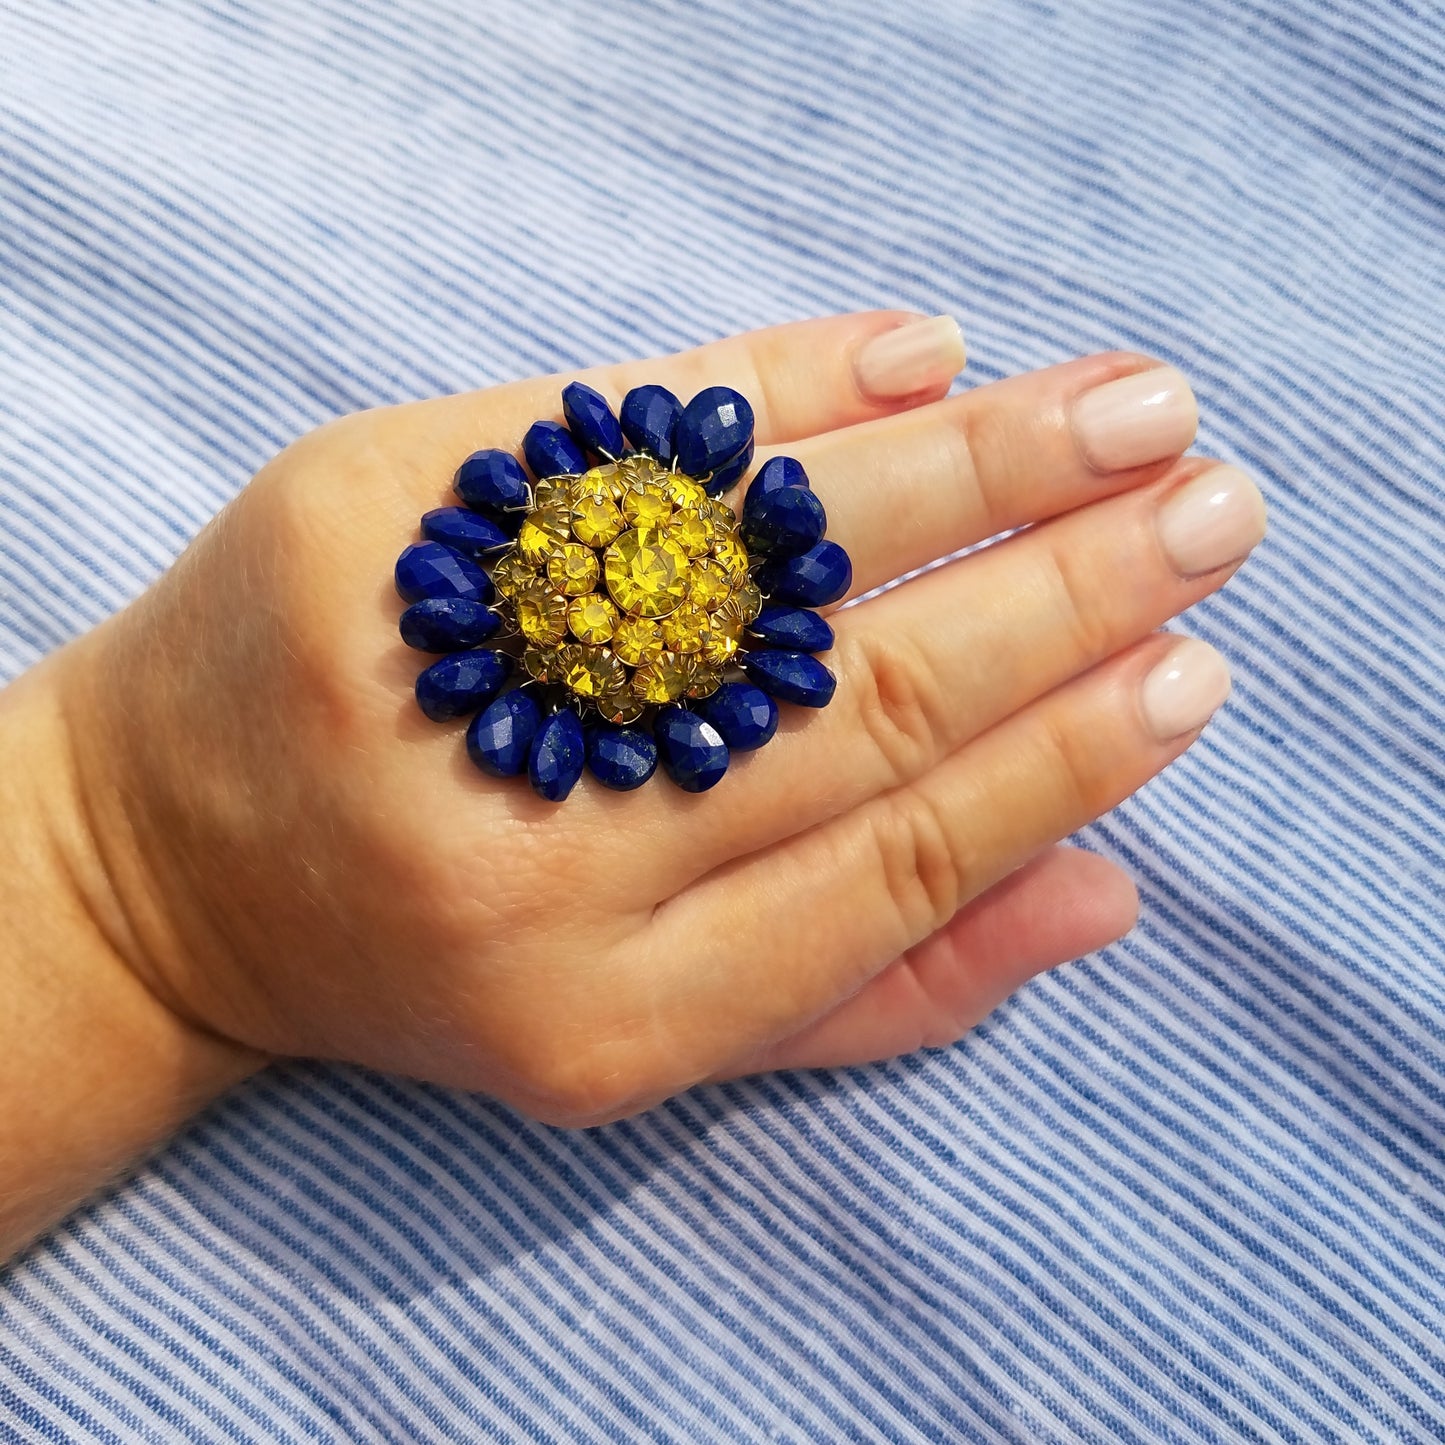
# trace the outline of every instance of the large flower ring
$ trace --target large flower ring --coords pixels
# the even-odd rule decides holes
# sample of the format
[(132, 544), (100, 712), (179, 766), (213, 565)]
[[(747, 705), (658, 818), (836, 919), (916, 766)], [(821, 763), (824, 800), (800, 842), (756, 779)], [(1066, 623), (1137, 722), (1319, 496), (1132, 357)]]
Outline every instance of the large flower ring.
[(817, 708), (832, 700), (835, 678), (815, 655), (832, 647), (832, 627), (814, 610), (841, 598), (852, 581), (845, 550), (824, 538), (826, 514), (796, 459), (775, 456), (762, 466), (748, 488), (740, 516), (718, 499), (745, 474), (754, 459), (753, 412), (745, 397), (726, 387), (709, 387), (685, 406), (663, 386), (641, 386), (626, 394), (618, 417), (594, 389), (575, 381), (561, 393), (566, 424), (540, 420), (527, 431), (522, 447), (530, 475), (508, 451), (480, 450), (461, 462), (454, 488), (464, 504), (430, 511), (421, 520), (422, 541), (406, 548), (395, 567), (396, 589), (408, 604), (399, 628), (410, 647), (443, 655), (417, 677), (416, 698), (425, 715), (440, 723), (468, 715), (467, 752), (479, 769), (496, 776), (528, 775), (534, 790), (552, 802), (566, 798), (586, 767), (607, 787), (627, 791), (649, 780), (659, 763), (678, 786), (698, 793), (721, 781), (733, 753), (762, 747), (778, 729), (777, 701)]

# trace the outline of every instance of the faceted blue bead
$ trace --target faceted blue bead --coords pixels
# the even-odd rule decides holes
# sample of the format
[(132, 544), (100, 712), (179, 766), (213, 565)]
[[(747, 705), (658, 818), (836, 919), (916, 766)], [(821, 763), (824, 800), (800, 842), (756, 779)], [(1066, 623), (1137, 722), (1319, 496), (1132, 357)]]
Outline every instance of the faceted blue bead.
[(432, 720), (441, 722), (473, 712), (481, 707), (500, 689), (512, 670), (513, 660), (506, 654), (490, 650), (475, 650), (447, 655), (423, 671), (416, 681), (416, 697), (421, 710)]
[(606, 399), (597, 390), (575, 380), (562, 391), (564, 414), (571, 433), (584, 450), (595, 455), (605, 454), (615, 458), (623, 455), (624, 437), (618, 421)]
[(558, 423), (550, 421), (537, 421), (529, 429), (523, 438), (523, 448), (527, 463), (534, 476), (539, 479), (561, 474), (576, 475), (586, 470), (585, 457), (567, 428)]
[(655, 721), (654, 732), (662, 764), (671, 779), (686, 792), (702, 792), (714, 786), (723, 776), (729, 764), (729, 749), (717, 728), (696, 713), (676, 706), (662, 708)]
[(711, 496), (719, 496), (740, 480), (752, 463), (755, 451), (755, 443), (750, 440), (741, 453), (735, 458), (714, 472), (705, 485), (705, 489)]
[(526, 769), (533, 741), (541, 722), (540, 707), (526, 688), (513, 688), (494, 699), (469, 725), (466, 738), (467, 754), (478, 768), (494, 776), (511, 777), (519, 775)]
[(444, 507), (427, 512), (421, 519), (421, 531), (425, 538), (448, 546), (465, 555), (476, 557), (482, 553), (495, 550), (510, 544), (511, 538), (497, 521), (464, 507)]
[(845, 596), (852, 581), (851, 561), (842, 547), (830, 540), (823, 540), (807, 551), (795, 557), (765, 563), (756, 570), (755, 578), (764, 595), (772, 601), (819, 608)]
[(794, 457), (776, 456), (766, 461), (749, 486), (748, 495), (764, 495), (785, 486), (809, 488), (809, 481), (801, 464)]
[(528, 774), (533, 789), (547, 801), (560, 802), (567, 797), (581, 776), (585, 759), (585, 743), (583, 727), (578, 714), (569, 707), (563, 707), (545, 720), (537, 731), (530, 747), (528, 759)]
[(784, 701), (805, 707), (822, 708), (832, 700), (837, 681), (827, 667), (810, 654), (801, 652), (765, 649), (749, 651), (742, 659), (743, 670), (759, 687)]
[(731, 751), (753, 750), (762, 747), (775, 735), (779, 720), (778, 708), (769, 696), (759, 688), (744, 682), (728, 682), (719, 687), (715, 692), (695, 705), (696, 712), (714, 726)]
[(741, 521), (743, 537), (748, 548), (776, 557), (790, 557), (806, 552), (821, 540), (826, 529), (826, 514), (822, 503), (811, 489), (796, 487), (781, 487), (760, 495), (755, 488), (750, 488), (745, 499)]
[(601, 726), (590, 732), (587, 745), (587, 767), (608, 788), (621, 791), (629, 791), (641, 786), (651, 778), (657, 766), (657, 747), (652, 737), (641, 728)]
[(500, 511), (525, 509), (530, 498), (527, 477), (518, 459), (510, 453), (494, 449), (476, 451), (462, 463), (456, 474), (454, 488), (456, 492), (468, 506), (481, 511)]
[(400, 596), (409, 603), (429, 598), (456, 597), (488, 602), (495, 593), (490, 579), (472, 560), (437, 542), (426, 541), (407, 547), (398, 559), (395, 569), (395, 586)]
[(782, 605), (766, 606), (748, 627), (751, 632), (769, 645), (789, 650), (813, 653), (830, 650), (834, 643), (834, 633), (829, 623), (816, 613), (806, 609)]
[(437, 653), (457, 651), (474, 647), (492, 637), (501, 625), (500, 615), (479, 602), (464, 598), (445, 597), (426, 599), (408, 607), (400, 619), (400, 633), (407, 645), (422, 651)]
[(670, 391), (660, 385), (644, 385), (631, 389), (623, 399), (620, 415), (621, 428), (628, 442), (636, 449), (650, 451), (663, 465), (670, 465), (675, 454), (675, 432), (683, 407), (679, 399)]
[(754, 416), (750, 403), (739, 393), (724, 386), (713, 386), (699, 393), (683, 410), (676, 430), (676, 446), (680, 469), (690, 476), (701, 477), (720, 469), (736, 459), (754, 438)]

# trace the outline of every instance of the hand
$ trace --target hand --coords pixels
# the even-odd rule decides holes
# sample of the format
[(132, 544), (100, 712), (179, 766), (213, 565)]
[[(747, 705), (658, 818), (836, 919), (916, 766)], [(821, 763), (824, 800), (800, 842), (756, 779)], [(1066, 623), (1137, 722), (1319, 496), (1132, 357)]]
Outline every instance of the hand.
[(352, 416), (309, 435), (268, 465), (145, 598), (63, 654), (55, 678), (107, 887), (98, 907), (134, 975), (176, 1016), (247, 1051), (348, 1060), (496, 1095), (553, 1123), (596, 1123), (643, 1107), (699, 1080), (763, 1068), (851, 1063), (957, 1038), (1034, 971), (1115, 938), (1133, 922), (1133, 888), (1109, 864), (1053, 845), (1134, 791), (1188, 746), (1228, 688), (1222, 662), (1202, 644), (1153, 635), (1161, 623), (1222, 585), (1264, 530), (1259, 494), (1239, 472), (1179, 456), (1194, 434), (1193, 400), (1179, 375), (1137, 355), (1098, 356), (942, 400), (961, 355), (949, 324), (885, 312), (783, 326), (672, 358), (586, 373), (614, 403), (631, 384), (657, 380), (684, 396), (722, 381), (754, 400), (761, 452), (798, 456), (829, 510), (829, 532), (853, 554), (857, 591), (1013, 528), (1023, 532), (836, 615), (838, 697), (824, 713), (787, 709), (779, 736), (707, 794), (687, 795), (660, 779), (636, 794), (611, 794), (586, 780), (560, 808), (474, 770), (458, 725), (440, 728), (417, 713), (410, 686), (424, 660), (399, 642), (390, 568), (425, 510), (445, 503), (456, 463), (479, 446), (515, 448), (531, 420), (559, 413), (558, 378)]

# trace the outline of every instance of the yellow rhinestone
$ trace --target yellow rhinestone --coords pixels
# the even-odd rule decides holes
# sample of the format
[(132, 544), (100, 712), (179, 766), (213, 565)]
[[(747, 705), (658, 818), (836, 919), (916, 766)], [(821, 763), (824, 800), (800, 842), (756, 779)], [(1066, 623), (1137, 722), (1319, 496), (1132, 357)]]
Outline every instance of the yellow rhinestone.
[(749, 578), (723, 603), (716, 610), (715, 617), (745, 625), (753, 621), (762, 610), (762, 596), (755, 582)]
[(542, 565), (560, 543), (568, 540), (570, 533), (570, 519), (568, 513), (557, 505), (538, 508), (529, 513), (519, 532), (518, 545), (524, 558), (535, 565)]
[(655, 621), (642, 617), (623, 617), (616, 625), (612, 640), (613, 651), (628, 665), (636, 666), (655, 660), (664, 649), (660, 626)]
[(701, 657), (707, 663), (722, 665), (730, 661), (738, 651), (742, 630), (741, 621), (725, 619), (718, 614), (710, 617), (702, 636)]
[(591, 468), (571, 483), (572, 501), (577, 503), (587, 499), (602, 501), (614, 500), (620, 483), (619, 468), (614, 462)]
[(628, 686), (617, 692), (605, 694), (593, 700), (596, 707), (604, 720), (616, 724), (630, 723), (638, 719), (644, 711), (644, 706)]
[(525, 670), (534, 680), (545, 683), (551, 680), (556, 658), (556, 652), (535, 646), (527, 646), (523, 651), (522, 662)]
[(655, 661), (640, 667), (633, 673), (632, 686), (635, 695), (645, 702), (661, 705), (674, 701), (683, 694), (690, 680), (693, 670), (687, 659), (671, 653), (664, 653)]
[(636, 486), (664, 481), (668, 475), (667, 469), (660, 464), (652, 454), (634, 453), (627, 453), (620, 462), (619, 471), (623, 480), (632, 486)]
[(703, 634), (708, 624), (707, 614), (695, 604), (689, 602), (684, 604), (666, 618), (663, 624), (663, 636), (668, 648), (681, 653), (694, 653), (702, 647)]
[(564, 474), (541, 479), (534, 483), (532, 491), (534, 507), (552, 507), (564, 509), (571, 505), (571, 486), (575, 479)]
[(659, 528), (668, 521), (672, 514), (672, 504), (661, 490), (649, 485), (645, 489), (629, 490), (622, 499), (622, 512), (629, 524), (638, 528)]
[(719, 532), (730, 533), (736, 529), (738, 524), (738, 517), (735, 511), (725, 503), (717, 499), (709, 499), (708, 513)]
[(599, 563), (596, 555), (591, 549), (576, 542), (568, 542), (559, 545), (547, 561), (547, 577), (552, 586), (570, 596), (578, 596), (591, 591), (599, 577)]
[(627, 684), (627, 673), (620, 661), (606, 648), (572, 644), (559, 649), (557, 668), (560, 678), (571, 691), (580, 696), (590, 698), (614, 694)]
[(732, 591), (732, 584), (719, 563), (709, 560), (695, 562), (689, 570), (688, 579), (688, 600), (705, 609), (713, 609), (725, 601)]
[(579, 541), (591, 547), (604, 547), (614, 541), (625, 528), (623, 517), (615, 503), (610, 500), (586, 497), (575, 504), (572, 516), (572, 533)]
[(722, 674), (718, 669), (704, 661), (698, 661), (692, 670), (685, 688), (685, 695), (690, 698), (702, 698), (710, 695), (720, 687), (722, 682)]
[(649, 530), (628, 530), (605, 551), (603, 567), (607, 590), (623, 612), (645, 617), (659, 617), (673, 611), (686, 595), (688, 559), (680, 546), (660, 532)]
[(536, 569), (523, 558), (518, 551), (512, 550), (501, 557), (491, 570), (491, 578), (497, 590), (502, 596), (510, 599), (540, 579)]
[(691, 477), (679, 472), (668, 473), (662, 489), (676, 507), (697, 510), (704, 508), (709, 500), (703, 487)]
[(725, 534), (717, 537), (713, 544), (713, 554), (727, 575), (736, 583), (746, 576), (748, 565), (747, 554), (741, 543), (735, 536)]
[(705, 557), (711, 549), (712, 531), (706, 522), (695, 511), (676, 511), (666, 527), (667, 535), (677, 542), (690, 558)]
[(612, 638), (617, 623), (618, 615), (614, 604), (606, 597), (596, 593), (574, 598), (568, 608), (568, 624), (574, 635), (584, 643), (599, 644), (607, 642)]
[(518, 626), (524, 637), (530, 642), (541, 645), (556, 644), (566, 635), (568, 600), (539, 582), (518, 594), (514, 600)]

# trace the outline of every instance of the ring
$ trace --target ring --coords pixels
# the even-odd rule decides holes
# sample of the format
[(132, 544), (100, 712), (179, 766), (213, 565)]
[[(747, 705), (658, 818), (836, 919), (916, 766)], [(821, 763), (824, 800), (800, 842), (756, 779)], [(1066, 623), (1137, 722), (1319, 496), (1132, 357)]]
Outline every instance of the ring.
[(453, 486), (463, 505), (429, 510), (420, 521), (421, 540), (406, 548), (396, 564), (394, 585), (408, 606), (399, 620), (402, 639), (416, 650), (444, 655), (420, 672), (415, 691), (420, 710), (437, 723), (471, 716), (465, 741), (471, 761), (493, 777), (527, 776), (537, 794), (554, 803), (567, 798), (586, 768), (609, 789), (639, 788), (660, 766), (679, 788), (700, 793), (721, 781), (733, 753), (765, 746), (778, 729), (778, 701), (818, 709), (834, 696), (835, 677), (816, 655), (833, 645), (833, 630), (815, 610), (845, 596), (853, 575), (846, 551), (825, 537), (826, 514), (799, 461), (779, 456), (766, 461), (750, 484), (739, 515), (719, 498), (748, 471), (754, 457), (754, 415), (748, 400), (730, 387), (710, 386), (685, 405), (661, 385), (641, 385), (625, 395), (618, 415), (595, 389), (574, 381), (561, 394), (566, 423), (537, 421), (522, 439), (526, 468), (509, 451), (479, 450), (461, 462)]

